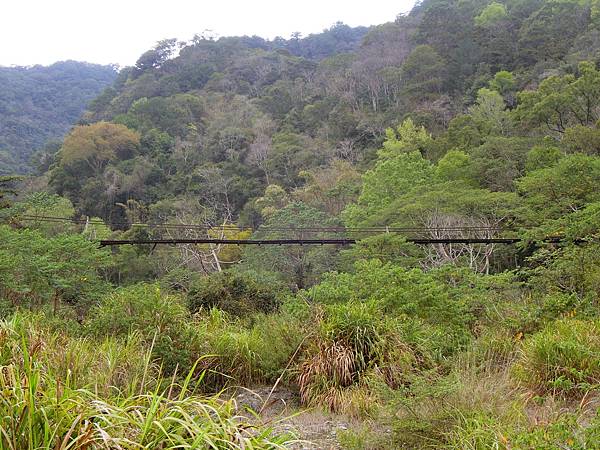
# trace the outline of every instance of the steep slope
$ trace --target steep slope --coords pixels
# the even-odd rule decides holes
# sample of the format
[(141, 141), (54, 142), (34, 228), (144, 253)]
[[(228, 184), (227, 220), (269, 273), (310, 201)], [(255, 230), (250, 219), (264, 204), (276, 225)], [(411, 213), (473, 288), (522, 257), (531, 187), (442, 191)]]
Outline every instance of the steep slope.
[(113, 67), (70, 61), (56, 63), (47, 67), (40, 66), (26, 67), (0, 67), (0, 173), (24, 173), (30, 170), (29, 159), (31, 155), (48, 141), (54, 139), (60, 139), (79, 118), (90, 100), (96, 97), (103, 89), (114, 81), (117, 73)]
[[(321, 34), (301, 39), (267, 41), (258, 37), (227, 37), (216, 40), (199, 37), (185, 43), (165, 39), (141, 56), (135, 66), (122, 71), (114, 85), (91, 103), (83, 119), (89, 123), (106, 121), (125, 126), (139, 134), (139, 146), (118, 156), (115, 152), (93, 170), (71, 158), (58, 158), (50, 180), (54, 191), (71, 199), (81, 213), (123, 221), (125, 212), (118, 204), (133, 199), (148, 209), (159, 208), (160, 202), (192, 196), (200, 204), (210, 209), (215, 222), (240, 219), (252, 223), (258, 212), (253, 201), (263, 195), (266, 185), (277, 184), (288, 193), (302, 188), (314, 174), (340, 160), (360, 170), (370, 166), (388, 128), (397, 125), (408, 117), (437, 137), (446, 133), (453, 119), (467, 113), (478, 101), (478, 92), (493, 83), (509, 110), (516, 108), (518, 91), (533, 88), (550, 75), (573, 74), (582, 60), (598, 61), (600, 38), (593, 1), (518, 0), (502, 3), (483, 0), (427, 0), (418, 4), (410, 14), (367, 30), (337, 25)], [(456, 145), (454, 134), (425, 155), (433, 163)], [(451, 130), (464, 128), (465, 123), (455, 122)], [(512, 179), (501, 182), (502, 188), (512, 185)], [(496, 74), (506, 72), (508, 78), (495, 78)]]

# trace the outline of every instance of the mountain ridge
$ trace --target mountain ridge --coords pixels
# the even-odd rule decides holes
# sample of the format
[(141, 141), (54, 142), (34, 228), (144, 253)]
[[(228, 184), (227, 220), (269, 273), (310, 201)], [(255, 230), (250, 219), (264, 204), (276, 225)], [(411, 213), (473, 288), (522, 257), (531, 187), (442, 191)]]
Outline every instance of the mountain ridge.
[(68, 60), (54, 63), (48, 66), (41, 65), (0, 67), (0, 82), (2, 86), (0, 93), (0, 174), (30, 172), (32, 168), (29, 160), (33, 154), (52, 139), (61, 139), (75, 123), (86, 108), (88, 102), (97, 96), (103, 89), (114, 81), (116, 74), (114, 67)]

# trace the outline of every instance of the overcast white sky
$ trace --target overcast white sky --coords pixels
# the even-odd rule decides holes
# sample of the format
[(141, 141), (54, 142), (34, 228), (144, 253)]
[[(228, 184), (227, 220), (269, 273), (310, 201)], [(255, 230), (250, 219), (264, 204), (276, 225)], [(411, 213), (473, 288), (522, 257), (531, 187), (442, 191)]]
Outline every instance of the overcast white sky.
[(321, 31), (339, 20), (351, 26), (378, 24), (393, 20), (398, 13), (409, 11), (415, 1), (413, 0), (192, 0), (0, 0), (0, 65), (17, 65), (48, 64), (62, 60), (71, 59), (105, 64), (112, 63), (123, 65), (133, 65), (141, 53), (153, 46), (157, 40), (174, 37), (185, 40), (205, 30), (211, 30), (219, 36), (244, 35), (257, 35), (267, 38), (278, 36), (288, 37), (293, 31), (300, 31), (303, 35)]

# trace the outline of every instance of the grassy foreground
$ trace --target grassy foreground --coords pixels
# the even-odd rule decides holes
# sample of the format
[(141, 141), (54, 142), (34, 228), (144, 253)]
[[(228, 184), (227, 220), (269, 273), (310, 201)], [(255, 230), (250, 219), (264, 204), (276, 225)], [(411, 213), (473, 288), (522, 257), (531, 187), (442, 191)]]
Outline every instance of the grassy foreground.
[(191, 382), (192, 377), (161, 379), (159, 368), (152, 364), (149, 350), (143, 350), (138, 336), (133, 334), (123, 341), (108, 338), (98, 343), (85, 338), (67, 337), (64, 333), (45, 331), (33, 317), (16, 316), (0, 323), (0, 450), (47, 449), (242, 449), (268, 449), (285, 448), (292, 442), (290, 436), (276, 436), (271, 428), (251, 425), (250, 418), (238, 415), (234, 401), (222, 399), (218, 395), (208, 396), (197, 394), (197, 385), (202, 382), (202, 376)]

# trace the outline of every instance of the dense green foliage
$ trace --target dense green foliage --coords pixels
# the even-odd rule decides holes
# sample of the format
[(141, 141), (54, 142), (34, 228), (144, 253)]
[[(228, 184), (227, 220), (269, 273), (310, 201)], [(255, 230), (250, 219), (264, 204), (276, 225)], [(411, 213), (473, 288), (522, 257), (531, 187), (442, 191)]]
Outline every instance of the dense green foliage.
[[(351, 430), (336, 435), (345, 448), (582, 448), (598, 448), (600, 425), (596, 399), (600, 390), (600, 244), (600, 71), (598, 1), (545, 0), (485, 1), (424, 0), (407, 15), (368, 30), (336, 25), (322, 34), (269, 41), (254, 37), (160, 41), (91, 103), (83, 118), (39, 168), (47, 172), (29, 181), (15, 198), (13, 181), (1, 179), (0, 242), (0, 314), (8, 318), (5, 327), (31, 327), (47, 339), (61, 339), (94, 366), (89, 347), (99, 344), (108, 355), (138, 345), (131, 368), (104, 370), (97, 385), (83, 366), (74, 365), (73, 378), (95, 396), (77, 392), (76, 401), (86, 405), (105, 397), (106, 409), (123, 424), (111, 430), (120, 440), (128, 430), (146, 446), (164, 442), (154, 426), (137, 434), (138, 424), (121, 418), (131, 401), (140, 405), (137, 419), (153, 408), (169, 423), (182, 424), (189, 436), (181, 438), (179, 425), (164, 431), (173, 446), (199, 433), (193, 416), (203, 404), (180, 384), (211, 392), (261, 384), (293, 390), (301, 407), (313, 406), (355, 417)], [(267, 239), (332, 237), (331, 230), (340, 228), (359, 241), (353, 246), (239, 246), (219, 243), (97, 248), (97, 239), (198, 238)], [(16, 337), (7, 342), (0, 331), (0, 372), (28, 370), (26, 353)], [(406, 241), (415, 226), (423, 238), (522, 238), (518, 245), (454, 243), (417, 246)], [(211, 432), (222, 433), (240, 424), (223, 402), (210, 415)], [(39, 364), (61, 381), (64, 355), (44, 355)], [(254, 430), (258, 445), (276, 436)], [(242, 446), (237, 430), (222, 439)], [(70, 435), (62, 428), (44, 428), (67, 440)], [(20, 411), (11, 401), (0, 404), (14, 415)], [(63, 418), (79, 431), (81, 419)], [(58, 387), (48, 381), (47, 401)], [(78, 219), (73, 221), (47, 220), (47, 216)], [(148, 368), (139, 385), (140, 364)], [(13, 429), (4, 436), (26, 438)], [(156, 397), (166, 385), (172, 393)], [(114, 368), (128, 363), (116, 357)]]
[(78, 120), (90, 101), (114, 81), (117, 74), (114, 67), (68, 61), (56, 63), (47, 67), (40, 66), (26, 67), (0, 67), (0, 152), (0, 174), (31, 172), (32, 167), (30, 159), (37, 150), (41, 152), (38, 158), (42, 156), (45, 145), (49, 144), (47, 151), (54, 153), (51, 141), (61, 139), (74, 123)]
[[(330, 170), (335, 177), (340, 160), (369, 167), (388, 127), (395, 127), (408, 115), (417, 129), (407, 123), (387, 138), (386, 149), (396, 148), (396, 152), (419, 150), (425, 159), (434, 163), (442, 157), (449, 173), (441, 174), (445, 181), (467, 181), (471, 186), (497, 191), (514, 191), (514, 181), (525, 173), (528, 151), (537, 144), (549, 149), (550, 143), (542, 139), (544, 131), (565, 134), (564, 151), (595, 153), (597, 74), (592, 64), (578, 62), (594, 59), (596, 26), (594, 5), (587, 2), (523, 2), (509, 3), (461, 2), (432, 0), (420, 3), (409, 15), (367, 30), (337, 25), (320, 35), (268, 42), (258, 38), (195, 38), (187, 44), (165, 39), (141, 57), (135, 67), (122, 70), (116, 83), (93, 102), (85, 116), (87, 122), (109, 121), (129, 127), (141, 136), (135, 152), (119, 152), (81, 174), (65, 142), (51, 170), (50, 184), (57, 193), (69, 197), (81, 213), (113, 221), (127, 220), (125, 211), (116, 204), (133, 199), (150, 209), (161, 202), (188, 201), (189, 195), (198, 198), (213, 225), (237, 219), (253, 226), (261, 222), (255, 203), (268, 185), (276, 184), (288, 192), (302, 189), (307, 183), (306, 173)], [(371, 173), (376, 179), (385, 166), (391, 175), (404, 163), (391, 159)], [(353, 199), (341, 186), (327, 194), (344, 205)], [(363, 202), (371, 202), (382, 186), (372, 185), (374, 195), (365, 190)], [(432, 178), (430, 173), (417, 171), (413, 175), (423, 181)], [(463, 168), (450, 168), (460, 156)], [(555, 45), (552, 36), (560, 36), (561, 45)], [(416, 179), (404, 180), (413, 188)], [(376, 202), (386, 202), (385, 194)]]

